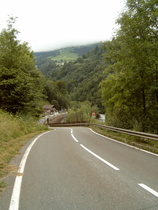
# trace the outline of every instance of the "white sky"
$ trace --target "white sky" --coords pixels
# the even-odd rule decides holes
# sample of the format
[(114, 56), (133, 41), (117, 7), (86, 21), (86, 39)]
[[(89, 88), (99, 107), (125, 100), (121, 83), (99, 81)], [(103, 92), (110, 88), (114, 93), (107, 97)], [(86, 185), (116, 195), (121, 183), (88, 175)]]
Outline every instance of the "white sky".
[(13, 15), (13, 16), (18, 18), (14, 26), (20, 33), (18, 39), (28, 42), (30, 47), (34, 51), (42, 51), (58, 49), (62, 47), (73, 46), (92, 43), (100, 41), (110, 40), (114, 31), (113, 29), (116, 28), (115, 22), (118, 17), (120, 12), (125, 8), (125, 0), (1, 0), (0, 13), (0, 31), (8, 26), (6, 22), (9, 19), (9, 15)]

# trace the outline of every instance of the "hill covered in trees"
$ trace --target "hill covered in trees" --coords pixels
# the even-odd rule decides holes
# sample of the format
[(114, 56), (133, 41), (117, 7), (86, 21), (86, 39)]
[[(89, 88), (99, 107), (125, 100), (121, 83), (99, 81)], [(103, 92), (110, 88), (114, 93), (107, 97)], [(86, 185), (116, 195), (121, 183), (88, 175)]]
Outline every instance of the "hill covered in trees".
[[(104, 108), (102, 102), (100, 89), (99, 84), (105, 76), (104, 76), (103, 72), (106, 66), (104, 56), (105, 49), (103, 51), (102, 44), (97, 43), (96, 44), (77, 47), (64, 48), (60, 50), (50, 52), (40, 53), (35, 54), (36, 56), (38, 69), (47, 77), (54, 82), (61, 81), (65, 82), (69, 96), (71, 101), (76, 101), (81, 102), (86, 101), (90, 101), (92, 105), (96, 105), (100, 110), (100, 112), (104, 113)], [(59, 61), (63, 62), (65, 57), (62, 57), (63, 53), (63, 51), (67, 59), (65, 63), (59, 65), (57, 58), (63, 58)], [(73, 55), (71, 58), (71, 62), (69, 59), (73, 51)], [(43, 60), (42, 66), (38, 64)], [(42, 71), (40, 68), (43, 66)], [(68, 52), (67, 54), (66, 56), (66, 52)]]
[[(105, 76), (103, 72), (106, 67), (104, 56), (105, 51), (102, 47), (102, 43), (98, 44), (95, 44), (87, 46), (83, 46), (75, 48), (66, 48), (62, 50), (65, 52), (69, 52), (73, 50), (73, 52), (77, 53), (78, 57), (68, 62), (66, 62), (62, 65), (58, 65), (52, 62), (52, 64), (46, 62), (50, 59), (50, 52), (49, 52), (44, 55), (49, 55), (44, 58), (43, 65), (45, 65), (45, 69), (41, 71), (44, 75), (49, 77), (49, 79), (55, 82), (59, 80), (64, 81), (67, 86), (68, 93), (71, 101), (76, 101), (81, 102), (86, 101), (90, 101), (92, 105), (96, 105), (99, 107), (100, 111), (104, 113), (104, 109), (102, 104), (101, 93), (99, 85)], [(38, 64), (39, 59), (37, 61), (37, 65), (40, 70), (40, 66)], [(54, 55), (54, 59), (58, 56)], [(87, 50), (91, 50), (88, 53)], [(62, 56), (62, 54), (59, 55)], [(42, 59), (42, 54), (41, 57)]]
[(104, 111), (102, 103), (101, 94), (99, 85), (105, 76), (103, 73), (104, 69), (105, 69), (106, 65), (104, 57), (104, 52), (106, 52), (102, 49), (101, 45), (99, 45), (92, 50), (78, 58), (74, 61), (69, 62), (62, 66), (58, 67), (57, 68), (53, 70), (51, 75), (53, 81), (60, 80), (64, 80), (67, 85), (68, 92), (71, 100), (76, 101), (90, 101), (92, 105), (97, 105), (100, 109), (101, 112), (105, 112)]
[(51, 71), (58, 66), (64, 65), (65, 63), (76, 60), (79, 56), (81, 56), (86, 53), (93, 49), (95, 47), (99, 45), (99, 43), (93, 43), (95, 44), (91, 44), (82, 46), (70, 47), (58, 49), (53, 51), (43, 52), (34, 52), (34, 55), (36, 59), (36, 65), (37, 65), (39, 70), (47, 77), (50, 77), (51, 75)]

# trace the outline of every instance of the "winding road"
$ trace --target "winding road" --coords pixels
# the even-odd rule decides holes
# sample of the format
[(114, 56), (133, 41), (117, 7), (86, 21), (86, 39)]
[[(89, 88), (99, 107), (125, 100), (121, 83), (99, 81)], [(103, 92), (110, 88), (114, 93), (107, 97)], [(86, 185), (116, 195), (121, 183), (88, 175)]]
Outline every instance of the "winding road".
[(83, 127), (72, 127), (70, 128), (56, 128), (39, 136), (35, 139), (31, 140), (27, 146), (22, 157), (22, 161), (15, 181), (15, 185), (9, 188), (4, 194), (0, 195), (0, 209), (3, 210), (59, 210), (145, 210), (149, 209), (152, 210), (158, 210), (158, 156), (154, 155), (102, 136), (96, 133), (91, 129)]

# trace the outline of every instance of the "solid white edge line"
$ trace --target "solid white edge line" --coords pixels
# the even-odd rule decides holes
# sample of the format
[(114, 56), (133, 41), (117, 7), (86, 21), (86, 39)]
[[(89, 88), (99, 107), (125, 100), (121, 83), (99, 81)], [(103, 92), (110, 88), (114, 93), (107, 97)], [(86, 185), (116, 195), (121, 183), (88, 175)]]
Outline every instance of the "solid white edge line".
[(13, 189), (10, 203), (9, 210), (18, 210), (19, 208), (19, 204), (21, 188), (22, 181), (23, 175), (24, 170), (27, 159), (30, 152), (33, 146), (38, 139), (45, 134), (49, 132), (50, 132), (52, 131), (48, 131), (44, 133), (43, 133), (36, 137), (33, 141), (28, 147), (24, 154), (20, 163), (18, 171), (18, 175), (17, 175), (15, 180)]
[(80, 146), (94, 156), (103, 162), (107, 165), (114, 169), (115, 170), (121, 170), (110, 163), (99, 156), (84, 146), (85, 145), (80, 144)]
[(144, 184), (137, 184), (149, 192), (157, 197), (158, 197), (158, 192), (157, 192)]
[(94, 130), (90, 128), (88, 129), (92, 131), (91, 132), (95, 133), (95, 134), (105, 138), (113, 141), (117, 143), (122, 144), (129, 147), (139, 150), (144, 152), (158, 157), (158, 154), (150, 152), (151, 151), (144, 150), (134, 146), (128, 144), (123, 142), (118, 141), (109, 137), (105, 136), (94, 131)]

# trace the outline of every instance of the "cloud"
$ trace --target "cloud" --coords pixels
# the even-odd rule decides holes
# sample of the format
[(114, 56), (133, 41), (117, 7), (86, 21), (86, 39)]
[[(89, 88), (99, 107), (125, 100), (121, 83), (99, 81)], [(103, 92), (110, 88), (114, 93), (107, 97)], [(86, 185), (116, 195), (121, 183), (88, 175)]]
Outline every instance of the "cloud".
[[(31, 0), (23, 0), (25, 1), (17, 0), (5, 0), (2, 4), (0, 14), (0, 19), (4, 22), (8, 19), (7, 15), (14, 14), (12, 15), (19, 17), (15, 26), (21, 32), (19, 36), (21, 40), (29, 42), (30, 46), (34, 51), (49, 50), (57, 48), (68, 45), (68, 46), (83, 43), (90, 43), (98, 41), (103, 41), (111, 38), (113, 29), (115, 26), (115, 21), (118, 16), (119, 12), (124, 6), (124, 0), (67, 0), (47, 0), (43, 1)], [(1, 21), (0, 25), (0, 29), (5, 28)]]

